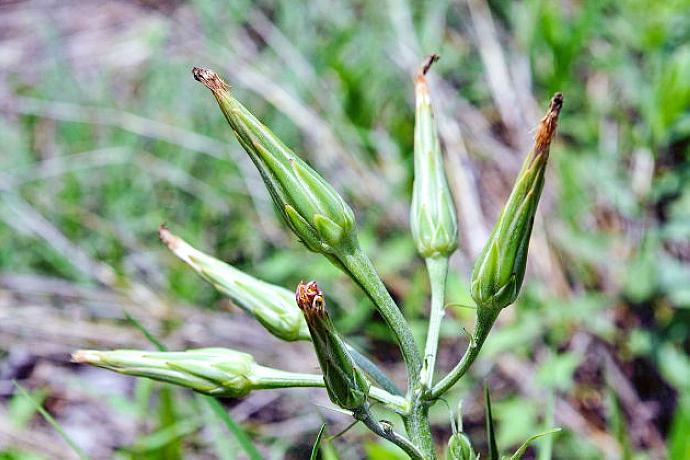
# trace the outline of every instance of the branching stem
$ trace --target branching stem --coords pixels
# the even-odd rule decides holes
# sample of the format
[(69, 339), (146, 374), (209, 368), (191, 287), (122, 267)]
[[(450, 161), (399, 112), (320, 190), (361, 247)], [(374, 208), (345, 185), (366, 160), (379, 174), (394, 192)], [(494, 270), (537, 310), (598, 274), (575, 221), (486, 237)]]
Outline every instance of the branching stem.
[(353, 413), (354, 417), (363, 423), (373, 432), (379, 436), (385, 438), (399, 447), (414, 460), (425, 460), (425, 457), (411, 441), (402, 435), (393, 431), (392, 426), (388, 422), (375, 420), (367, 407), (365, 407)]
[(454, 368), (433, 387), (433, 389), (429, 395), (429, 399), (437, 399), (452, 387), (469, 369), (479, 354), (480, 350), (492, 327), (498, 315), (499, 311), (489, 311), (483, 310), (478, 317), (475, 329), (474, 338), (470, 342), (462, 358)]

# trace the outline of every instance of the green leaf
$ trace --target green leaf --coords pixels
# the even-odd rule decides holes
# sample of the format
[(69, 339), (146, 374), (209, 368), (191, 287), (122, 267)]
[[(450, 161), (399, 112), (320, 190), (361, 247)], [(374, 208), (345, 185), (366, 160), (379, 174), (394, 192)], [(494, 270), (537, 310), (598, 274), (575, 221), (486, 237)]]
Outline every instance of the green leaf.
[(38, 403), (34, 400), (25, 388), (15, 381), (12, 382), (21, 395), (29, 401), (34, 404), (35, 408), (51, 426), (63, 439), (82, 460), (88, 460), (89, 457), (64, 430), (54, 417), (50, 414)]
[(180, 437), (187, 433), (187, 431), (175, 429), (178, 424), (178, 417), (172, 387), (165, 385), (160, 388), (159, 395), (159, 406), (158, 413), (159, 431), (165, 434), (158, 439), (162, 441), (158, 447), (163, 458), (172, 460), (177, 459), (182, 460), (183, 456), (182, 445)]
[(668, 455), (669, 460), (682, 460), (690, 458), (690, 394), (686, 394), (677, 406), (673, 419), (671, 430), (668, 440)]
[(240, 445), (247, 454), (251, 460), (263, 460), (263, 458), (254, 444), (251, 439), (238, 423), (234, 421), (222, 405), (216, 399), (209, 396), (205, 396), (199, 395), (198, 397), (207, 401), (212, 410), (219, 419), (224, 422), (229, 431), (234, 435)]
[(525, 453), (531, 442), (541, 437), (559, 432), (561, 431), (561, 428), (553, 428), (553, 429), (540, 433), (529, 438), (525, 441), (511, 457), (511, 460), (520, 460)]
[(322, 437), (325, 432), (326, 428), (326, 423), (322, 424), (320, 429), (315, 440), (310, 457), (310, 460), (316, 460), (318, 454), (320, 442)]
[[(553, 437), (546, 437), (538, 446), (538, 460), (552, 460), (553, 444)], [(555, 412), (555, 394), (551, 391), (548, 396), (547, 405), (544, 416), (544, 422), (545, 426), (551, 426), (554, 424)]]
[(485, 398), (485, 412), (486, 422), (487, 442), (489, 450), (488, 455), (489, 460), (499, 460), (499, 454), (496, 442), (496, 437), (495, 435), (493, 418), (489, 390), (486, 384), (484, 388)]

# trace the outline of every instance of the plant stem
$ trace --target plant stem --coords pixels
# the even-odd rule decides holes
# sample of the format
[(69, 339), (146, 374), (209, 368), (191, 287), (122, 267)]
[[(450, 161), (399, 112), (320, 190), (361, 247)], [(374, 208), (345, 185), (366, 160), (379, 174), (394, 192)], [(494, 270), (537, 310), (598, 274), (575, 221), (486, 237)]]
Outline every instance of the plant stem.
[[(312, 374), (289, 372), (261, 366), (257, 366), (255, 377), (256, 381), (255, 388), (260, 389), (292, 388), (297, 387), (325, 387), (324, 381), (322, 376), (317, 374)], [(372, 386), (369, 391), (369, 396), (374, 400), (383, 403), (390, 409), (401, 415), (406, 415), (409, 411), (409, 403), (404, 397), (392, 394), (382, 389)]]
[(399, 309), (380, 279), (373, 265), (367, 256), (358, 245), (354, 245), (351, 251), (337, 254), (337, 258), (344, 267), (346, 271), (371, 299), (377, 309), (395, 335), (408, 371), (408, 389), (413, 388), (418, 382), (422, 364), (419, 352), (411, 330)]
[(490, 331), (500, 310), (490, 310), (483, 307), (478, 307), (478, 316), (475, 328), (474, 338), (472, 339), (459, 363), (442, 379), (433, 388), (428, 399), (437, 399), (452, 387), (469, 369), (478, 355), (484, 342)]
[(423, 391), (422, 386), (418, 386), (412, 397), (410, 404), (410, 411), (408, 416), (404, 418), (406, 430), (411, 439), (413, 440), (423, 453), (425, 460), (432, 460), (436, 458), (433, 438), (431, 432), (431, 428), (428, 419), (428, 404), (422, 399)]
[(425, 348), (424, 359), (424, 365), (422, 375), (422, 385), (427, 389), (432, 388), (436, 357), (440, 332), (441, 321), (445, 314), (445, 293), (446, 281), (448, 270), (448, 258), (443, 256), (426, 258), (426, 262), (431, 288), (431, 304), (428, 329)]
[(403, 450), (411, 458), (417, 460), (425, 460), (426, 457), (405, 437), (393, 431), (392, 426), (386, 422), (380, 422), (374, 419), (367, 406), (354, 412), (353, 414), (356, 419), (363, 422), (371, 431), (395, 444)]
[(379, 277), (370, 260), (357, 244), (353, 244), (352, 249), (347, 252), (337, 254), (336, 260), (340, 265), (367, 294), (396, 337), (408, 374), (408, 389), (409, 413), (403, 417), (407, 431), (412, 443), (422, 452), (424, 459), (435, 459), (435, 453), (427, 415), (426, 402), (422, 397), (421, 377), (422, 363), (419, 351), (410, 327)]

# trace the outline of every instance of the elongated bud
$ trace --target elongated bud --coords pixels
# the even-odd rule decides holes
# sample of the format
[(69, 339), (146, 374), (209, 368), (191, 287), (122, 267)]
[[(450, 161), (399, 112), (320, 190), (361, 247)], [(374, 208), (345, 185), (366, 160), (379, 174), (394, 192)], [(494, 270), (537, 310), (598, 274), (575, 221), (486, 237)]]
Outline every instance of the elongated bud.
[(294, 303), (294, 294), (286, 289), (257, 279), (237, 269), (194, 248), (163, 226), (159, 227), (159, 236), (162, 242), (178, 257), (190, 266), (203, 278), (224, 294), (230, 297), (242, 308), (257, 319), (268, 331), (280, 339), (288, 341), (303, 340), (310, 340), (309, 331), (301, 311)]
[(438, 59), (438, 55), (432, 55), (427, 60), (416, 78), (415, 90), (416, 94), (416, 117), (414, 143), (414, 179), (410, 221), (412, 233), (418, 252), (424, 257), (439, 256), (450, 256), (458, 245), (458, 231), (455, 210), (445, 174), (442, 154), (425, 74), (433, 63)]
[(310, 250), (320, 253), (332, 254), (352, 244), (355, 238), (355, 225), (353, 212), (332, 186), (278, 139), (275, 135), (230, 94), (229, 86), (209, 69), (193, 68), (194, 77), (212, 91), (222, 111), (240, 143), (258, 169), (279, 212), (293, 231)]
[(552, 98), (549, 110), (540, 123), (536, 133), (534, 146), (526, 158), (509, 198), (496, 223), (493, 231), (474, 266), (471, 284), (471, 294), (479, 309), (491, 309), (494, 313), (514, 302), (518, 294), (524, 277), (529, 242), (535, 214), (544, 183), (544, 176), (549, 154), (550, 143), (556, 128), (557, 121), (564, 99), (560, 92)]
[(217, 348), (209, 348), (178, 352), (155, 352), (132, 350), (98, 351), (94, 350), (79, 350), (71, 356), (74, 362), (94, 365), (127, 375), (143, 377), (187, 387), (202, 393), (219, 396), (240, 397), (250, 392), (257, 383), (255, 374), (259, 368), (251, 355), (233, 350)]
[(449, 440), (446, 452), (446, 460), (477, 460), (477, 455), (474, 450), (468, 437), (463, 432), (459, 432), (453, 434)]
[(301, 282), (296, 289), (296, 298), (297, 304), (304, 314), (311, 334), (312, 340), (324, 377), (324, 382), (331, 401), (335, 404), (345, 409), (352, 410), (363, 408), (366, 404), (369, 391), (369, 383), (356, 365), (337, 332), (325, 308), (325, 299), (316, 282), (306, 283)]
[(132, 350), (98, 351), (94, 350), (79, 350), (72, 355), (72, 361), (97, 366), (123, 374), (148, 378), (178, 385), (203, 393), (215, 396), (232, 397), (241, 397), (253, 390), (277, 388), (322, 386), (322, 376), (288, 372), (259, 365), (251, 355), (230, 349), (218, 348), (204, 348), (178, 352), (163, 352)]

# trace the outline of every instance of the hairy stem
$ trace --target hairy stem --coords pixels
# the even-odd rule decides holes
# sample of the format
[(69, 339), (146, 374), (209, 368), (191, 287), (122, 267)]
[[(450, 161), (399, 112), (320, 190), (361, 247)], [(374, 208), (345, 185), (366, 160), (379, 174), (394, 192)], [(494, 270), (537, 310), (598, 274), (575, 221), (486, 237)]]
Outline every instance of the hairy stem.
[(366, 407), (354, 412), (353, 414), (356, 419), (362, 422), (373, 432), (379, 436), (385, 438), (399, 447), (411, 458), (417, 460), (425, 460), (425, 457), (412, 442), (403, 436), (393, 431), (392, 426), (388, 422), (375, 420), (367, 407)]
[(414, 440), (419, 449), (422, 451), (426, 460), (432, 460), (436, 458), (433, 438), (431, 432), (431, 428), (428, 419), (428, 406), (422, 398), (422, 388), (420, 387), (414, 392), (410, 406), (410, 411), (408, 416), (404, 418), (406, 430), (411, 439)]
[(422, 375), (422, 384), (427, 390), (432, 387), (440, 330), (440, 325), (445, 313), (445, 293), (446, 281), (448, 270), (448, 257), (428, 257), (426, 262), (431, 288), (431, 304), (428, 329), (424, 355), (424, 365)]
[(419, 351), (411, 330), (405, 319), (376, 272), (370, 260), (357, 244), (350, 252), (343, 254), (338, 254), (337, 259), (342, 267), (369, 296), (379, 312), (395, 335), (407, 368), (408, 378), (408, 391), (409, 411), (407, 415), (403, 416), (408, 434), (412, 442), (423, 454), (423, 459), (435, 459), (432, 435), (422, 394), (421, 379), (422, 362)]
[(411, 330), (398, 307), (383, 284), (366, 254), (357, 245), (350, 252), (338, 255), (338, 259), (346, 271), (371, 299), (377, 309), (395, 335), (408, 371), (408, 389), (415, 387), (419, 379), (419, 374), (422, 364), (419, 352)]

